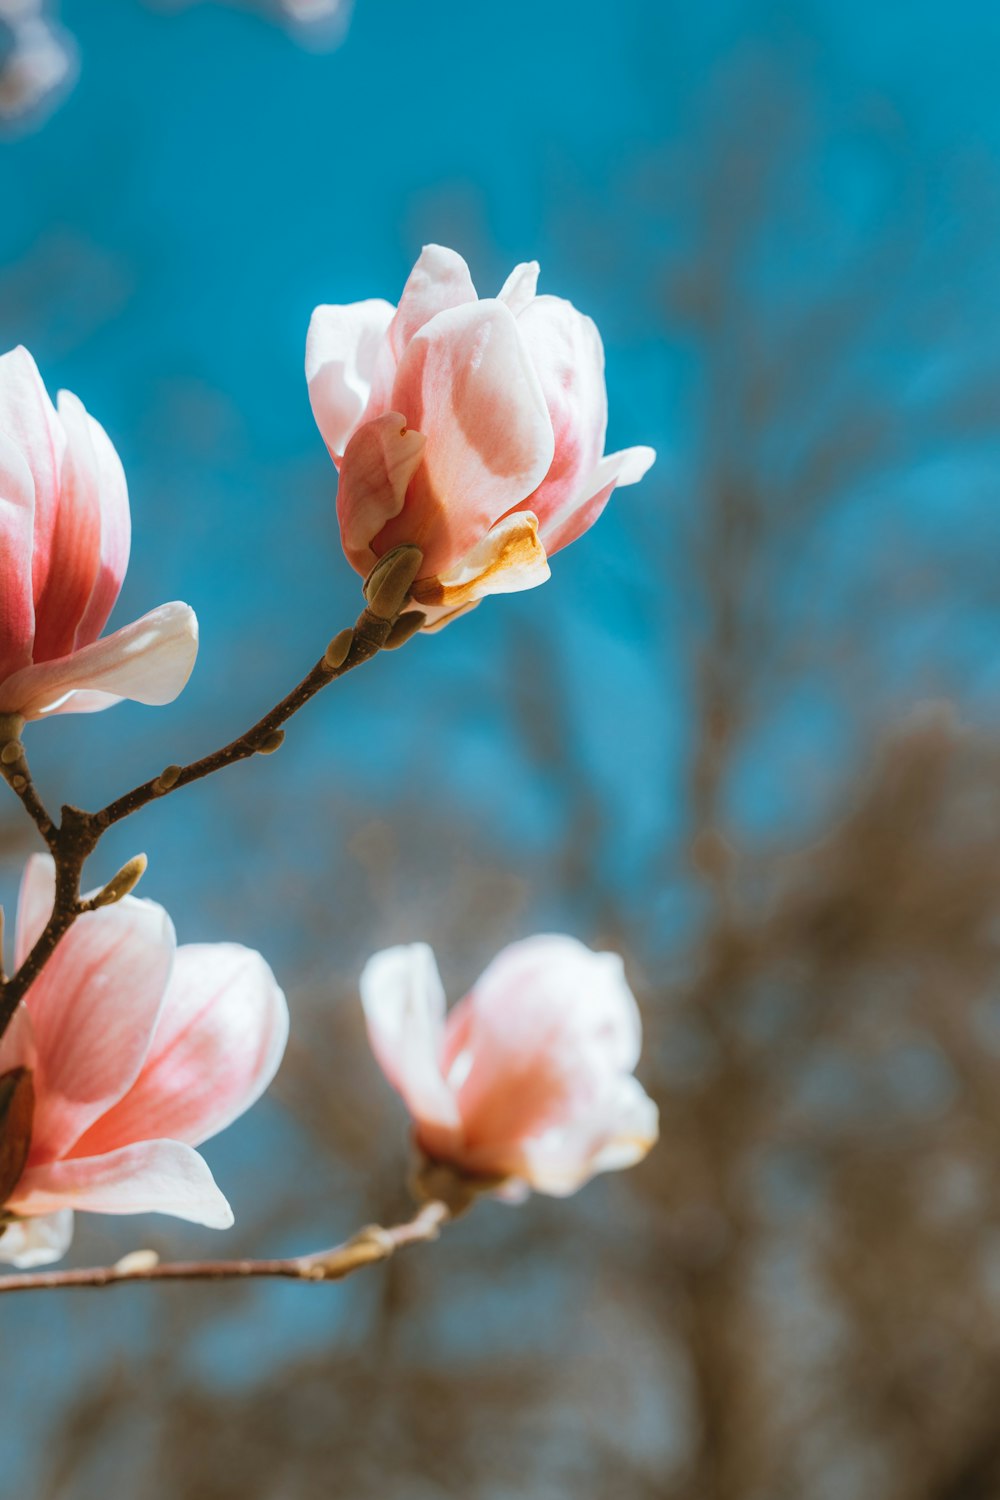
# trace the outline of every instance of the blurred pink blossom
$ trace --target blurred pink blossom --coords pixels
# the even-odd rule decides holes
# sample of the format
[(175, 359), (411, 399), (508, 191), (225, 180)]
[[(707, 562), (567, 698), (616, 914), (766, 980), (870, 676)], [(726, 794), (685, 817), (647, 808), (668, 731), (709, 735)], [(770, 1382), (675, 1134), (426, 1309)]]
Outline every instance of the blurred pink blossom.
[(179, 602), (165, 604), (103, 639), (98, 640), (118, 595), (127, 566), (131, 537), (127, 486), (120, 461), (106, 433), (70, 392), (62, 391), (54, 409), (30, 353), (22, 347), (0, 357), (0, 711), (32, 720), (52, 712), (90, 712), (127, 698), (154, 705), (173, 701), (188, 680), (197, 654), (197, 622), (191, 607)]
[(529, 1188), (558, 1197), (573, 1192), (596, 1173), (630, 1166), (643, 1158), (658, 1137), (658, 1110), (632, 1075), (642, 1047), (640, 1017), (617, 954), (595, 953), (566, 936), (537, 936), (505, 948), (446, 1019), (446, 1001), (432, 951), (423, 943), (384, 950), (369, 960), (361, 978), (361, 992), (371, 1045), (385, 1076), (402, 1097), (413, 1119), (416, 1142), (427, 1156), (473, 1176), (505, 1179), (500, 1192), (514, 1198)]
[[(0, 1235), (0, 1258), (22, 1266), (58, 1258), (70, 1243), (73, 1208), (120, 1215), (154, 1210), (217, 1228), (229, 1227), (233, 1215), (202, 1157), (193, 1148), (228, 1125), (257, 1099), (274, 1075), (284, 1051), (288, 1028), (286, 999), (261, 955), (235, 944), (177, 946), (167, 912), (151, 901), (129, 897), (78, 918), (26, 995), (0, 1045), (0, 1079), (24, 1076), (12, 1070), (30, 1069), (34, 1100), (26, 1165), (2, 1209), (17, 1216)], [(54, 898), (54, 864), (48, 855), (29, 859), (22, 884), (16, 932), (16, 962), (23, 962), (49, 916)]]
[(366, 576), (379, 556), (398, 545), (412, 542), (424, 552), (424, 568), (412, 591), (412, 602), (426, 613), (428, 627), (438, 626), (487, 595), (530, 588), (549, 578), (548, 557), (581, 535), (599, 516), (616, 485), (639, 481), (654, 460), (653, 450), (641, 446), (604, 456), (607, 410), (603, 347), (595, 324), (562, 298), (536, 295), (537, 262), (516, 266), (496, 298), (478, 298), (465, 261), (454, 251), (433, 244), (422, 251), (396, 309), (381, 299), (315, 309), (309, 329), (305, 365), (314, 416), (339, 472), (338, 513), (344, 550), (354, 569)]

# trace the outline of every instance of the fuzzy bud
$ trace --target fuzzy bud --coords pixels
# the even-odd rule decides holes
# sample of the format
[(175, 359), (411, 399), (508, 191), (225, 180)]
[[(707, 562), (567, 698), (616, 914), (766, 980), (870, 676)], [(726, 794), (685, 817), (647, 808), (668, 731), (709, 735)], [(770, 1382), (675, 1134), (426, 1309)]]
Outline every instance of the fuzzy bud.
[(352, 628), (348, 628), (339, 632), (330, 642), (324, 655), (324, 661), (327, 667), (335, 670), (340, 668), (346, 660), (354, 641), (354, 632)]
[(365, 582), (364, 593), (371, 613), (382, 619), (393, 619), (405, 605), (410, 590), (423, 563), (423, 554), (419, 548), (411, 544), (406, 544), (393, 549), (379, 560)]
[(140, 853), (129, 860), (90, 902), (94, 909), (114, 904), (132, 892), (139, 882), (147, 867), (147, 858), (144, 853)]

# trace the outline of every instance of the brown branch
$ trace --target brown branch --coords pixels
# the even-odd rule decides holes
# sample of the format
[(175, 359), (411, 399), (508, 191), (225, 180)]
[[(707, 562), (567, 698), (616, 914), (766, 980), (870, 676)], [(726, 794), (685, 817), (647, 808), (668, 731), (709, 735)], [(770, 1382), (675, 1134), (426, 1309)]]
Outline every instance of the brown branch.
[(375, 656), (381, 649), (402, 644), (424, 620), (420, 612), (401, 613), (422, 559), (419, 549), (405, 544), (382, 557), (365, 584), (367, 604), (352, 629), (341, 631), (303, 680), (245, 733), (209, 755), (183, 766), (173, 764), (93, 814), (64, 805), (60, 825), (56, 829), (33, 788), (19, 737), (23, 722), (14, 715), (0, 716), (0, 770), (25, 805), (53, 853), (56, 867), (56, 890), (52, 915), (23, 964), (7, 981), (0, 980), (0, 1037), (5, 1031), (17, 1007), (71, 925), (91, 904), (80, 900), (80, 883), (84, 864), (107, 829), (158, 798), (258, 753), (269, 754), (281, 746), (284, 724), (327, 685)]
[(139, 1282), (279, 1278), (313, 1282), (339, 1281), (366, 1266), (387, 1260), (398, 1250), (435, 1240), (453, 1214), (445, 1203), (435, 1200), (424, 1204), (412, 1218), (394, 1227), (368, 1226), (339, 1246), (307, 1255), (272, 1259), (213, 1260), (147, 1264), (139, 1258), (127, 1257), (113, 1266), (14, 1274), (0, 1277), (0, 1294), (35, 1290), (110, 1286)]
[(0, 718), (0, 774), (18, 797), (49, 847), (54, 847), (57, 832), (53, 821), (34, 786), (20, 734), (23, 727), (23, 720), (18, 715), (2, 714)]
[[(327, 685), (370, 659), (385, 646), (393, 626), (393, 620), (380, 618), (365, 608), (350, 635), (345, 656), (338, 663), (330, 649), (291, 692), (243, 734), (207, 756), (183, 766), (170, 766), (163, 772), (129, 791), (90, 816), (99, 833), (157, 799), (257, 753), (269, 753), (280, 745), (279, 733), (286, 722)], [(331, 647), (342, 640), (338, 635)]]

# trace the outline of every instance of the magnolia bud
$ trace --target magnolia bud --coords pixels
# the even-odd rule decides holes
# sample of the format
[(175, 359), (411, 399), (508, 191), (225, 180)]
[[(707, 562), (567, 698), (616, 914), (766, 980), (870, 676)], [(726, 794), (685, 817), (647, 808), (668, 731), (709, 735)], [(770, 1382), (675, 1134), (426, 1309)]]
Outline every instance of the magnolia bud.
[(392, 549), (378, 561), (365, 582), (364, 592), (371, 613), (382, 619), (393, 619), (405, 605), (411, 587), (418, 574), (423, 561), (423, 555), (420, 549), (410, 543)]
[(129, 894), (138, 884), (147, 867), (147, 857), (143, 852), (130, 859), (102, 889), (91, 901), (92, 908), (105, 907), (116, 903)]
[(393, 624), (385, 641), (385, 649), (396, 649), (401, 646), (420, 630), (425, 621), (426, 617), (421, 611), (409, 611), (400, 615)]
[(284, 741), (285, 733), (283, 729), (276, 729), (266, 736), (256, 747), (258, 753), (268, 755), (273, 753), (279, 749)]
[(330, 642), (324, 655), (324, 662), (330, 668), (335, 670), (340, 668), (346, 660), (354, 641), (354, 631), (350, 627), (339, 632)]
[(156, 779), (156, 787), (158, 792), (167, 792), (175, 786), (182, 772), (182, 766), (175, 764), (166, 766)]

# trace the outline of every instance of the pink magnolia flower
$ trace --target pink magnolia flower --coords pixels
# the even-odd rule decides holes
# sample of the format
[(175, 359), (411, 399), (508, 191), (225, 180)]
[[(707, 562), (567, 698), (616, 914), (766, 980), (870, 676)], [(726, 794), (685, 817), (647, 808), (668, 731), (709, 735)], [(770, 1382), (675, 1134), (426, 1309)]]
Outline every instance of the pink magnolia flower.
[(96, 711), (127, 697), (150, 705), (172, 702), (189, 678), (197, 651), (197, 624), (193, 611), (180, 601), (165, 604), (103, 639), (98, 639), (119, 594), (130, 551), (130, 519), (126, 483), (121, 463), (106, 433), (70, 392), (61, 392), (54, 409), (29, 351), (20, 347), (0, 358), (0, 713), (32, 719), (57, 711)]
[(603, 456), (607, 411), (603, 349), (595, 324), (562, 298), (535, 295), (539, 266), (533, 262), (516, 266), (496, 298), (478, 298), (465, 261), (453, 251), (434, 244), (423, 249), (396, 307), (380, 299), (314, 310), (306, 349), (306, 371), (314, 416), (339, 472), (338, 514), (344, 551), (355, 570), (366, 576), (383, 553), (405, 542), (422, 548), (425, 562), (410, 596), (433, 628), (487, 595), (531, 588), (549, 578), (547, 558), (588, 530), (601, 513), (616, 485), (638, 482), (656, 456), (643, 446)]
[[(286, 1046), (288, 1019), (285, 998), (260, 954), (232, 943), (178, 946), (167, 913), (154, 902), (128, 897), (78, 919), (28, 992), (0, 1044), (0, 1082), (15, 1069), (31, 1069), (34, 1101), (26, 1166), (1, 1208), (16, 1217), (0, 1235), (0, 1258), (24, 1266), (58, 1258), (70, 1243), (73, 1208), (119, 1215), (155, 1211), (222, 1229), (232, 1224), (232, 1213), (196, 1146), (222, 1129), (254, 1103), (272, 1079)], [(54, 897), (54, 864), (47, 854), (30, 858), (22, 884), (16, 932), (16, 961), (22, 963), (48, 918)]]
[(370, 1041), (384, 1075), (405, 1101), (414, 1123), (416, 1142), (430, 1159), (449, 1163), (468, 1175), (505, 1178), (504, 1196), (516, 1196), (527, 1187), (556, 1197), (575, 1191), (595, 1173), (630, 1166), (644, 1157), (658, 1136), (658, 1111), (632, 1074), (642, 1047), (640, 1017), (617, 954), (594, 952), (566, 936), (537, 936), (505, 948), (446, 1019), (444, 994), (432, 951), (423, 943), (387, 949), (370, 959), (361, 977), (361, 992)]

